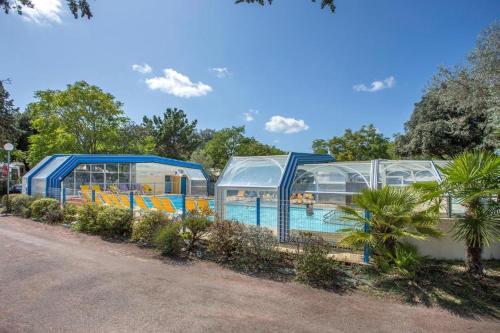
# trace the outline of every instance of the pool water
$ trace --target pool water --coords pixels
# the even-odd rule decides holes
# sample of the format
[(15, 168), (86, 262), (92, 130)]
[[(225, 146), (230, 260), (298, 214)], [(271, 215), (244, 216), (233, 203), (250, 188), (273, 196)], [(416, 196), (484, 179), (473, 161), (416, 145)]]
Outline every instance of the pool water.
[[(312, 216), (307, 216), (305, 207), (292, 207), (290, 209), (290, 226), (291, 230), (309, 231), (329, 233), (334, 233), (347, 227), (349, 227), (337, 217), (338, 223), (334, 218), (333, 223), (325, 223), (323, 220), (324, 216), (332, 211), (331, 209), (325, 209), (315, 208)], [(225, 217), (229, 220), (235, 220), (241, 223), (252, 225), (256, 225), (257, 221), (256, 214), (256, 207), (254, 206), (235, 203), (225, 203), (226, 211)], [(277, 216), (277, 206), (266, 206), (262, 205), (260, 215), (260, 225), (275, 231), (278, 229)], [(162, 196), (170, 199), (177, 210), (182, 210), (182, 195), (164, 195)], [(153, 208), (150, 198), (144, 197), (145, 202), (148, 207)], [(213, 211), (215, 208), (214, 199), (208, 201)]]

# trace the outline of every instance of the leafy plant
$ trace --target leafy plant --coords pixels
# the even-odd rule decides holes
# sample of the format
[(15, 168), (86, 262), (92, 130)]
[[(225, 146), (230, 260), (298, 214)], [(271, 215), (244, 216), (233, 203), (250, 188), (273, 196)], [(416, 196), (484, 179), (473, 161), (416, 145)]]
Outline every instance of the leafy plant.
[(31, 205), (31, 212), (32, 218), (38, 221), (48, 223), (61, 223), (64, 217), (63, 212), (58, 201), (58, 200), (50, 198), (42, 198), (34, 201)]
[[(419, 192), (411, 188), (385, 187), (381, 189), (366, 189), (354, 197), (353, 201), (357, 208), (370, 212), (367, 217), (363, 212), (351, 207), (339, 207), (343, 214), (343, 219), (348, 221), (357, 222), (357, 227), (348, 228), (341, 231), (346, 232), (346, 237), (341, 240), (340, 245), (351, 246), (358, 248), (368, 246), (370, 251), (375, 258), (375, 264), (386, 262), (393, 267), (398, 243), (404, 238), (425, 239), (430, 236), (435, 237), (441, 236), (441, 232), (435, 228), (439, 215), (439, 205), (424, 205), (425, 197)], [(363, 227), (366, 223), (368, 230)]]
[(238, 236), (243, 227), (240, 223), (224, 220), (216, 220), (211, 226), (209, 230), (210, 235), (208, 239), (208, 249), (216, 256), (219, 261), (226, 262), (230, 261), (239, 244)]
[(185, 244), (181, 236), (181, 232), (182, 224), (178, 222), (173, 222), (166, 225), (162, 227), (158, 233), (155, 238), (155, 245), (157, 249), (161, 251), (162, 255), (176, 256), (180, 254)]
[(27, 218), (31, 217), (31, 204), (35, 201), (34, 197), (22, 194), (16, 194), (14, 195), (10, 195), (10, 210), (13, 215), (21, 216)]
[(64, 221), (66, 223), (72, 223), (76, 221), (77, 221), (78, 213), (78, 207), (75, 205), (70, 203), (66, 203), (63, 207), (63, 211)]
[(133, 222), (132, 227), (132, 232), (131, 239), (136, 242), (147, 245), (152, 245), (154, 242), (154, 238), (155, 236), (163, 226), (170, 222), (169, 218), (163, 213), (160, 211), (149, 210), (141, 218)]
[(237, 234), (238, 245), (235, 252), (232, 254), (233, 260), (233, 264), (236, 264), (240, 268), (249, 271), (267, 271), (274, 270), (276, 264), (280, 257), (278, 250), (278, 244), (276, 236), (269, 229), (255, 226), (246, 225), (239, 229), (240, 234)]
[(183, 219), (182, 223), (184, 228), (187, 229), (186, 233), (186, 238), (188, 242), (187, 250), (189, 251), (196, 247), (199, 242), (208, 232), (208, 230), (212, 222), (205, 216), (201, 214), (189, 214)]
[(74, 225), (75, 229), (81, 232), (92, 234), (99, 234), (101, 231), (101, 225), (97, 223), (98, 214), (104, 207), (98, 204), (88, 202), (90, 203), (86, 203), (79, 208), (78, 213), (77, 223)]
[(102, 210), (98, 212), (96, 221), (99, 229), (99, 234), (104, 237), (110, 238), (115, 237), (129, 237), (131, 232), (131, 226), (133, 217), (131, 212), (129, 209), (105, 206)]
[(335, 277), (336, 273), (332, 259), (328, 258), (329, 249), (328, 244), (320, 239), (315, 239), (310, 242), (304, 243), (302, 254), (299, 255), (296, 264), (296, 280), (315, 287), (326, 288), (332, 288), (335, 284)]
[(409, 277), (413, 277), (420, 268), (422, 263), (423, 258), (419, 255), (418, 250), (416, 246), (407, 242), (402, 242), (397, 244), (395, 254), (393, 258), (394, 264), (394, 270), (401, 275)]
[(440, 183), (434, 182), (417, 184), (418, 188), (427, 192), (430, 199), (438, 198), (447, 194), (456, 199), (465, 207), (465, 216), (457, 217), (454, 227), (454, 237), (458, 240), (464, 241), (467, 248), (466, 264), (470, 273), (482, 275), (484, 270), (481, 260), (482, 251), (484, 246), (488, 246), (500, 237), (500, 206), (498, 199), (500, 192), (500, 157), (494, 153), (483, 151), (469, 151), (459, 155), (442, 167), (437, 166), (445, 179)]

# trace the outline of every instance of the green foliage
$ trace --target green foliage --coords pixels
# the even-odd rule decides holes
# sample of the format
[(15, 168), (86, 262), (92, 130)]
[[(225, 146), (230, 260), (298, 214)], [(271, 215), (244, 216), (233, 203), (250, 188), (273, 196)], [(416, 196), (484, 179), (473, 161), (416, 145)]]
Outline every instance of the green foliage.
[(211, 158), (214, 168), (222, 170), (231, 156), (245, 156), (268, 155), (280, 155), (286, 153), (276, 147), (260, 143), (254, 137), (245, 137), (245, 126), (240, 127), (224, 128), (216, 132), (213, 135), (212, 139), (208, 141), (203, 149), (206, 155)]
[(464, 241), (467, 247), (468, 258), (467, 263), (469, 272), (476, 274), (482, 274), (481, 254), (483, 246), (488, 246), (494, 241), (500, 239), (500, 206), (498, 199), (500, 192), (500, 157), (494, 153), (483, 151), (468, 151), (459, 155), (442, 167), (438, 167), (444, 179), (441, 183), (426, 183), (415, 185), (421, 190), (426, 191), (430, 199), (437, 198), (447, 194), (456, 199), (465, 207), (465, 216), (457, 218), (454, 228), (454, 235), (457, 240)]
[[(430, 237), (438, 237), (442, 235), (436, 228), (439, 216), (439, 205), (423, 205), (425, 199), (421, 193), (411, 188), (385, 187), (381, 189), (366, 189), (354, 197), (353, 201), (357, 208), (347, 207), (339, 207), (343, 214), (343, 220), (357, 223), (356, 227), (345, 229), (346, 237), (341, 240), (340, 244), (357, 248), (361, 248), (365, 245), (369, 246), (371, 252), (374, 256), (384, 258), (375, 258), (375, 263), (380, 263), (387, 259), (390, 265), (395, 264), (393, 259), (396, 255), (396, 248), (399, 241), (406, 238), (423, 239)], [(371, 212), (367, 218), (363, 212), (358, 209), (365, 210)], [(369, 231), (365, 231), (364, 227), (366, 223), (369, 227)]]
[(10, 195), (10, 210), (13, 215), (21, 216), (26, 218), (30, 218), (31, 216), (31, 205), (35, 199), (34, 197), (22, 194), (12, 194), (14, 195)]
[(269, 229), (255, 226), (245, 225), (240, 229), (237, 229), (241, 232), (237, 234), (238, 244), (235, 251), (232, 255), (232, 263), (237, 266), (237, 267), (246, 271), (272, 271), (276, 268), (276, 264), (280, 257), (278, 249), (278, 244), (276, 236)]
[(58, 200), (50, 198), (41, 198), (34, 201), (31, 205), (31, 217), (35, 220), (42, 222), (53, 224), (62, 222), (64, 218), (63, 211), (58, 201)]
[(419, 255), (417, 247), (409, 243), (405, 242), (401, 242), (396, 245), (396, 249), (394, 257), (392, 258), (394, 263), (394, 270), (403, 276), (409, 277), (413, 277), (420, 268), (422, 263), (423, 258)]
[(78, 215), (78, 208), (79, 207), (74, 204), (69, 203), (65, 203), (63, 207), (63, 217), (64, 223), (72, 223), (76, 221), (77, 221)]
[(277, 248), (278, 243), (275, 235), (269, 229), (253, 226), (249, 226), (229, 221), (216, 221), (211, 225), (208, 243), (208, 249), (216, 256), (219, 261), (231, 264), (233, 266), (246, 271), (267, 271), (275, 269), (279, 256)]
[(131, 235), (133, 215), (129, 209), (113, 207), (109, 206), (105, 206), (102, 210), (98, 212), (96, 221), (98, 226), (99, 231), (98, 233), (102, 236), (108, 238), (119, 237), (117, 238), (128, 237)]
[(113, 152), (119, 139), (119, 128), (128, 121), (123, 115), (122, 104), (116, 101), (112, 95), (103, 91), (99, 88), (79, 80), (62, 91), (54, 90), (36, 91), (35, 96), (39, 101), (29, 104), (27, 108), (35, 134), (30, 137), (29, 160), (32, 166), (46, 156), (55, 153), (106, 153)]
[(197, 120), (190, 122), (187, 117), (184, 111), (176, 108), (168, 108), (161, 117), (155, 115), (151, 119), (146, 116), (143, 119), (143, 124), (150, 132), (154, 140), (156, 154), (163, 156), (176, 159), (187, 159), (193, 153), (200, 143), (200, 138), (196, 129)]
[(336, 270), (332, 259), (328, 258), (329, 248), (327, 243), (320, 239), (310, 240), (304, 244), (302, 254), (299, 255), (296, 264), (296, 280), (315, 287), (326, 288), (332, 288), (336, 282)]
[(162, 255), (175, 256), (180, 254), (185, 244), (184, 240), (181, 236), (181, 232), (182, 224), (178, 222), (172, 222), (174, 223), (169, 223), (162, 227), (159, 232), (156, 236), (154, 242), (157, 249), (161, 251)]
[(170, 222), (169, 218), (163, 213), (159, 211), (150, 210), (150, 211), (145, 212), (143, 216), (139, 219), (133, 222), (132, 227), (132, 232), (131, 239), (136, 242), (147, 245), (153, 245), (155, 236), (163, 226)]
[(182, 221), (182, 225), (186, 230), (185, 235), (186, 233), (186, 239), (188, 243), (187, 248), (188, 251), (193, 250), (197, 246), (199, 242), (207, 233), (210, 226), (212, 222), (205, 216), (201, 214), (188, 214)]
[[(242, 3), (252, 3), (250, 4), (256, 3), (262, 6), (264, 6), (267, 2), (270, 6), (272, 4), (273, 0), (235, 0), (236, 5), (237, 4)], [(321, 0), (321, 9), (327, 8), (330, 9), (331, 13), (335, 13), (336, 7), (334, 1), (335, 0)], [(317, 2), (317, 0), (310, 0), (313, 2)]]
[(208, 250), (215, 255), (219, 261), (228, 262), (231, 260), (239, 245), (239, 241), (238, 236), (241, 232), (243, 225), (235, 222), (224, 220), (216, 220), (211, 226), (209, 232), (210, 232), (210, 236), (208, 240)]
[(377, 159), (387, 159), (391, 158), (391, 143), (389, 139), (384, 137), (382, 133), (378, 133), (377, 129), (371, 124), (367, 126), (362, 126), (359, 130), (354, 132), (350, 129), (346, 129), (343, 136), (334, 137), (329, 140), (321, 140), (323, 139), (314, 140), (312, 146), (315, 153), (325, 154), (329, 152), (339, 161), (359, 161)]
[(15, 143), (19, 137), (20, 133), (16, 125), (16, 118), (19, 113), (19, 109), (13, 105), (14, 103), (10, 96), (9, 92), (5, 89), (4, 84), (10, 81), (6, 81), (0, 80), (0, 147), (4, 147), (3, 146), (6, 142)]
[[(75, 19), (79, 17), (87, 17), (89, 20), (93, 15), (89, 5), (88, 0), (66, 0), (69, 8)], [(34, 8), (35, 6), (32, 0), (0, 0), (0, 8), (3, 9), (4, 13), (7, 14), (12, 10), (16, 11), (21, 16), (24, 8)]]
[(97, 220), (99, 213), (103, 210), (103, 206), (95, 203), (86, 203), (80, 207), (79, 206), (78, 213), (78, 217), (77, 222), (74, 227), (78, 231), (91, 234), (99, 234), (101, 231), (101, 225), (98, 224)]
[(500, 148), (500, 103), (499, 94), (500, 84), (498, 79), (500, 63), (500, 22), (495, 22), (481, 34), (478, 39), (476, 48), (469, 57), (469, 63), (454, 69), (440, 68), (430, 84), (421, 100), (416, 104), (411, 118), (405, 125), (405, 133), (396, 137), (396, 153), (405, 157), (427, 157), (448, 158), (467, 150), (479, 148), (491, 150)]

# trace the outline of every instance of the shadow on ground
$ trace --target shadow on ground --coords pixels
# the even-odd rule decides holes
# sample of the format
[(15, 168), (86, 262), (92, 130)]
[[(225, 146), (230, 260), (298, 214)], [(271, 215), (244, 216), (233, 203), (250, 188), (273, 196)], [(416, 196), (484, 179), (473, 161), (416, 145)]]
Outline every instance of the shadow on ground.
[(393, 276), (386, 276), (377, 278), (372, 287), (395, 295), (404, 302), (411, 304), (422, 304), (428, 307), (437, 306), (447, 310), (456, 315), (466, 318), (486, 317), (500, 319), (500, 261), (485, 261), (486, 276), (478, 279), (470, 276), (466, 273), (463, 264), (459, 262), (437, 261), (429, 261), (413, 279), (409, 279)]

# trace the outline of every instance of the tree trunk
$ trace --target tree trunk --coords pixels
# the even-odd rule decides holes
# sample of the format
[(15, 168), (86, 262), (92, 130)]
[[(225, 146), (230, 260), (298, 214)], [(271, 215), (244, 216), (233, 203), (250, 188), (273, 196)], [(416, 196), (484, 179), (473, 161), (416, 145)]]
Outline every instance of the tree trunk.
[(469, 246), (467, 247), (467, 251), (466, 264), (468, 273), (470, 273), (474, 275), (483, 275), (483, 266), (481, 262), (482, 247), (474, 246)]

